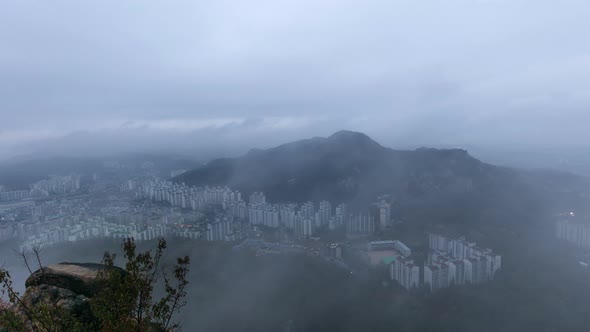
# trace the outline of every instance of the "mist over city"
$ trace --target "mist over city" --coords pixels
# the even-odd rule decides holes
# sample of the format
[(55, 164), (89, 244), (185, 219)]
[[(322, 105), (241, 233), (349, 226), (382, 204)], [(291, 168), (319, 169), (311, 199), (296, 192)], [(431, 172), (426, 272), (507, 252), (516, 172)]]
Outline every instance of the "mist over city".
[(590, 320), (590, 104), (590, 2), (584, 0), (546, 1), (519, 0), (327, 1), (119, 1), (25, 0), (4, 2), (0, 16), (0, 331), (563, 331), (588, 331)]

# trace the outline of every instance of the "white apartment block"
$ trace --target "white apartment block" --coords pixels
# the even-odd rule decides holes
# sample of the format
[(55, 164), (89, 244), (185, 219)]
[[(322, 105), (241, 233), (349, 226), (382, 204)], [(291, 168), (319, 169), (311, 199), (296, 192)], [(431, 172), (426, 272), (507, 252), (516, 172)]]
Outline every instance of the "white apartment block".
[(414, 264), (413, 260), (409, 260), (402, 257), (399, 257), (390, 264), (390, 275), (391, 279), (396, 281), (403, 287), (408, 290), (410, 289), (419, 287), (419, 283), (420, 279), (419, 277), (420, 271), (418, 266)]
[(579, 248), (590, 249), (590, 225), (572, 221), (568, 220), (562, 220), (557, 222), (557, 238), (571, 243)]
[(466, 241), (464, 238), (454, 239), (450, 239), (439, 234), (429, 234), (429, 251), (427, 263), (424, 269), (428, 268), (428, 273), (424, 274), (424, 283), (430, 283), (432, 290), (448, 287), (454, 284), (460, 285), (467, 284), (475, 284), (484, 283), (493, 280), (498, 270), (501, 270), (501, 256), (496, 254), (490, 249), (484, 249), (479, 247), (474, 243)]

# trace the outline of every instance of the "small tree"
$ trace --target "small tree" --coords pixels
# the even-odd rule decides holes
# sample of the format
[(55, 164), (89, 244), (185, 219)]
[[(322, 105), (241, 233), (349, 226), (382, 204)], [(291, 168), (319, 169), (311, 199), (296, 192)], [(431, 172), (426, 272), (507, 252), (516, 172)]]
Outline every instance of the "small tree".
[[(125, 272), (121, 273), (114, 267), (115, 255), (107, 252), (103, 258), (103, 262), (107, 267), (100, 277), (105, 279), (105, 288), (93, 301), (93, 309), (104, 331), (145, 331), (149, 329), (158, 329), (166, 331), (179, 330), (179, 324), (172, 321), (173, 315), (179, 311), (185, 305), (186, 289), (188, 282), (186, 278), (190, 261), (188, 256), (178, 258), (173, 270), (173, 278), (159, 270), (163, 252), (167, 245), (165, 239), (160, 239), (155, 252), (149, 251), (142, 253), (136, 253), (136, 245), (133, 239), (126, 239), (123, 244), (124, 256), (126, 260)], [(164, 296), (158, 300), (154, 300), (154, 287), (159, 276), (163, 276), (164, 286)]]

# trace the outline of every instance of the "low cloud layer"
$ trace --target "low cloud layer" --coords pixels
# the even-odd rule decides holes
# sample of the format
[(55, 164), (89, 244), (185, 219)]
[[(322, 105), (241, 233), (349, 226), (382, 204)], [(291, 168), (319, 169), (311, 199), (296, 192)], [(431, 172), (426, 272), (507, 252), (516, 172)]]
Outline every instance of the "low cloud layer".
[(248, 144), (263, 146), (297, 137), (324, 135), (341, 128), (363, 131), (391, 145), (426, 144), (458, 144), (583, 145), (590, 140), (585, 125), (590, 119), (590, 44), (586, 42), (590, 24), (590, 2), (583, 0), (548, 1), (519, 0), (335, 1), (171, 1), (44, 1), (24, 0), (4, 4), (0, 18), (0, 157), (41, 151), (59, 153), (85, 151), (177, 149), (188, 151), (199, 145)]

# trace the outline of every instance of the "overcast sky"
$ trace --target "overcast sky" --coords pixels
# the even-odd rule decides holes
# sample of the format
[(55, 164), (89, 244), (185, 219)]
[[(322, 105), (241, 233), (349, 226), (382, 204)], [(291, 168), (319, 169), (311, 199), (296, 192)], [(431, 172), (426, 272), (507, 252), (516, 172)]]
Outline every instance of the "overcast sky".
[(4, 157), (39, 149), (57, 152), (160, 149), (177, 149), (234, 144), (266, 146), (294, 138), (328, 134), (341, 128), (363, 131), (389, 146), (452, 144), (517, 145), (583, 145), (590, 140), (590, 0), (393, 0), (381, 1), (273, 0), (226, 1), (222, 0), (162, 1), (3, 0), (0, 12), (0, 154)]

